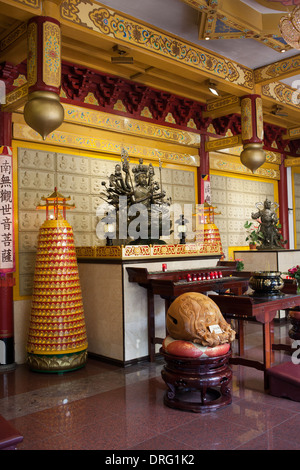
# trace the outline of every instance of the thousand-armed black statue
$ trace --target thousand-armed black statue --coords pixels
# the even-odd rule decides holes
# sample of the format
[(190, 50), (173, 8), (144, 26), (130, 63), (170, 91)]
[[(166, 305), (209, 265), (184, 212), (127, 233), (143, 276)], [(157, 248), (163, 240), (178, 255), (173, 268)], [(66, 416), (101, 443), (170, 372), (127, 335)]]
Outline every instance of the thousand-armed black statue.
[(134, 165), (131, 169), (129, 164), (130, 160), (126, 151), (124, 149), (121, 154), (121, 164), (116, 164), (114, 173), (110, 174), (108, 184), (103, 181), (102, 184), (105, 188), (105, 192), (100, 193), (104, 199), (115, 212), (116, 218), (116, 224), (115, 237), (118, 242), (134, 244), (160, 244), (165, 243), (159, 238), (164, 235), (169, 236), (171, 232), (171, 227), (169, 206), (171, 205), (171, 198), (166, 198), (166, 193), (162, 188), (162, 166), (159, 160), (159, 164), (160, 182), (156, 181), (154, 168), (152, 164), (147, 165), (143, 163), (143, 159), (139, 159), (139, 164)]

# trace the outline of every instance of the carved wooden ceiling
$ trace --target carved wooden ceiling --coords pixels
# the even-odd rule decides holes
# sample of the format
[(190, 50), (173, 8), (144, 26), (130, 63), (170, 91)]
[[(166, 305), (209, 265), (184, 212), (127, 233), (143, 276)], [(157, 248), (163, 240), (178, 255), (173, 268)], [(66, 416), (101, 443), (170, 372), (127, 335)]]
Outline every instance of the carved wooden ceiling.
[[(62, 57), (64, 62), (78, 65), (113, 75), (204, 103), (252, 93), (262, 93), (265, 121), (290, 129), (299, 126), (300, 98), (295, 90), (300, 84), (300, 52), (289, 47), (281, 37), (278, 25), (280, 18), (292, 9), (300, 0), (150, 0), (104, 0), (100, 2), (93, 0), (0, 0), (0, 71), (2, 79), (8, 74), (16, 73), (14, 67), (26, 60), (26, 22), (34, 15), (45, 15), (58, 17), (62, 26)], [(215, 98), (208, 89), (208, 81), (215, 82), (221, 95)], [(216, 115), (237, 110), (237, 104), (214, 111)]]

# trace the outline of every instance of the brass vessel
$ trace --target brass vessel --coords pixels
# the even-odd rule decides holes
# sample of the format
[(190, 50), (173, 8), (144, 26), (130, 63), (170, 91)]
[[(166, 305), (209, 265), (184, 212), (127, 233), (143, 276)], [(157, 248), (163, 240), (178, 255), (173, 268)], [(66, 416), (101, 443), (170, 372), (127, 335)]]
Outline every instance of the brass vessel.
[(250, 278), (249, 283), (250, 288), (254, 290), (255, 294), (263, 296), (268, 295), (280, 295), (280, 290), (284, 287), (284, 282), (282, 278), (280, 272), (258, 271), (260, 272), (254, 272)]

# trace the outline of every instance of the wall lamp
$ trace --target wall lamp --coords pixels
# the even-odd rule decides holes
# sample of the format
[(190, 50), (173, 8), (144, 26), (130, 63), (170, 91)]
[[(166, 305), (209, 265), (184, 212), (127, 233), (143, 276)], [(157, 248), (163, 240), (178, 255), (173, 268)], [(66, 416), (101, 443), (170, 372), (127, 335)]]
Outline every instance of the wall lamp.
[(216, 96), (220, 96), (220, 94), (218, 90), (217, 85), (213, 82), (209, 81), (208, 86), (209, 91)]

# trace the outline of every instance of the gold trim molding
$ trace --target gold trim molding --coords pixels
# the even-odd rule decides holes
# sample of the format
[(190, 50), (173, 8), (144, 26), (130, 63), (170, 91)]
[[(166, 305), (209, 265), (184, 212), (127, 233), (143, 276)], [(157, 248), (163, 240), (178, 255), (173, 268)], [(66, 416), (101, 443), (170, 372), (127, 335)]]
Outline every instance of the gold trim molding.
[(220, 244), (211, 244), (190, 243), (185, 245), (180, 244), (164, 245), (132, 245), (120, 246), (80, 247), (76, 247), (76, 253), (78, 258), (109, 259), (136, 259), (141, 258), (143, 259), (168, 258), (187, 256), (209, 255), (213, 254), (220, 255)]
[(300, 137), (300, 127), (295, 128), (287, 129), (286, 134), (283, 135), (283, 139), (286, 140), (298, 140)]
[(66, 354), (48, 355), (44, 354), (46, 353), (28, 354), (26, 362), (30, 369), (38, 371), (51, 372), (55, 372), (72, 370), (80, 368), (84, 366), (87, 360), (87, 350), (78, 353), (70, 354)]
[[(247, 174), (253, 176), (253, 173), (243, 165), (237, 157), (231, 155), (227, 155), (215, 153), (210, 153), (210, 169), (213, 170), (236, 173), (241, 174)], [(277, 165), (265, 163), (263, 166), (256, 170), (254, 176), (276, 180), (280, 180), (280, 173), (279, 169)]]
[(205, 149), (207, 152), (220, 150), (223, 149), (228, 149), (234, 147), (240, 146), (242, 143), (242, 136), (240, 135), (234, 135), (236, 136), (227, 137), (219, 139), (212, 140), (205, 143)]
[(123, 147), (127, 151), (130, 157), (141, 158), (158, 161), (160, 160), (167, 163), (191, 166), (196, 167), (200, 165), (200, 159), (198, 155), (193, 155), (167, 151), (138, 145), (126, 144), (116, 141), (83, 135), (79, 135), (74, 133), (57, 130), (48, 135), (45, 141), (41, 138), (41, 136), (27, 125), (15, 122), (13, 125), (13, 139), (37, 142), (45, 142), (46, 144), (77, 148), (92, 151), (107, 153), (119, 156), (122, 152)]
[(200, 135), (195, 133), (172, 128), (165, 126), (156, 125), (151, 123), (125, 117), (92, 110), (87, 108), (77, 107), (67, 104), (63, 104), (65, 115), (64, 121), (107, 130), (134, 135), (152, 139), (175, 143), (177, 144), (199, 148), (201, 141)]
[(283, 83), (277, 82), (272, 82), (261, 87), (261, 92), (262, 96), (273, 99), (277, 102), (287, 105), (292, 106), (300, 110), (300, 105), (299, 92), (293, 88)]
[(296, 167), (300, 166), (300, 158), (288, 158), (286, 159), (285, 159), (284, 163), (285, 167)]
[(27, 9), (30, 8), (35, 10), (41, 8), (41, 0), (6, 0), (5, 2), (9, 8), (10, 4), (12, 6), (21, 5)]
[(8, 48), (18, 41), (19, 41), (22, 36), (26, 34), (27, 30), (27, 23), (24, 22), (20, 24), (12, 31), (1, 39), (0, 44), (0, 50), (2, 54), (7, 48)]
[(19, 108), (25, 104), (27, 100), (28, 96), (28, 85), (27, 81), (24, 85), (20, 86), (6, 95), (6, 103), (1, 106), (1, 111), (6, 112), (11, 112)]
[(268, 65), (259, 68), (254, 70), (254, 78), (256, 84), (265, 84), (286, 78), (298, 74), (300, 70), (300, 55), (297, 55), (290, 58), (284, 59)]

